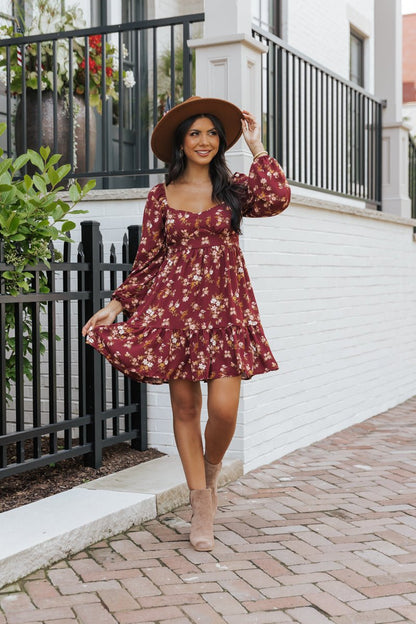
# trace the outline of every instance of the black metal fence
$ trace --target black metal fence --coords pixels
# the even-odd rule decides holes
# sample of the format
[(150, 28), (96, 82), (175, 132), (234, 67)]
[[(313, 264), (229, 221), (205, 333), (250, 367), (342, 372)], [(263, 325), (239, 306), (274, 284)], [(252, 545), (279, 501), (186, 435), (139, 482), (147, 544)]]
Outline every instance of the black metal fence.
[(194, 82), (193, 53), (187, 44), (204, 18), (204, 13), (71, 31), (10, 38), (0, 40), (0, 51), (3, 58), (0, 62), (1, 82), (5, 84), (3, 102), (4, 110), (0, 110), (0, 114), (7, 123), (7, 142), (3, 146), (8, 156), (23, 153), (28, 146), (36, 150), (41, 145), (50, 145), (53, 153), (63, 154), (62, 162), (72, 164), (71, 177), (98, 179), (98, 187), (148, 186), (148, 174), (164, 171), (164, 163), (160, 163), (150, 152), (149, 137), (154, 126), (166, 110), (192, 95)]
[(409, 150), (408, 155), (409, 165), (409, 169), (408, 173), (409, 177), (409, 196), (411, 200), (411, 212), (412, 218), (416, 219), (416, 143), (414, 139), (409, 135)]
[[(71, 261), (71, 244), (65, 243), (62, 262), (52, 261), (50, 267), (43, 265), (27, 268), (33, 275), (32, 292), (15, 296), (7, 295), (3, 273), (12, 267), (4, 263), (3, 247), (0, 243), (0, 478), (83, 454), (86, 464), (99, 468), (103, 449), (120, 442), (130, 440), (133, 447), (144, 451), (147, 446), (147, 418), (145, 385), (132, 382), (114, 369), (93, 349), (86, 344), (80, 332), (87, 319), (102, 306), (104, 301), (128, 273), (137, 250), (140, 231), (139, 226), (130, 226), (123, 240), (121, 262), (117, 261), (114, 244), (111, 248), (109, 261), (104, 263), (102, 239), (97, 222), (86, 221), (81, 224), (82, 240), (78, 247), (76, 263)], [(49, 293), (40, 292), (41, 274), (47, 276)], [(8, 346), (10, 339), (14, 342), (14, 350)], [(27, 379), (28, 365), (31, 381)]]
[(263, 77), (263, 119), (264, 139), (268, 149), (282, 164), (288, 177), (292, 182), (315, 187), (319, 189), (363, 199), (368, 204), (381, 210), (381, 158), (382, 102), (369, 94), (358, 86), (341, 78), (284, 43), (282, 40), (269, 33), (256, 28), (253, 32), (253, 36), (268, 46), (269, 52), (264, 56)]

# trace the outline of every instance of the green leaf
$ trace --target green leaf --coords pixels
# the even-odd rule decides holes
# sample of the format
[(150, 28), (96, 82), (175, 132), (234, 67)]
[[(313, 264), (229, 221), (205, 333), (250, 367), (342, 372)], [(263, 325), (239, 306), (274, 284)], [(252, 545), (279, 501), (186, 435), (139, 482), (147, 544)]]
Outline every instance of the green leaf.
[(0, 124), (0, 137), (6, 130), (7, 124), (3, 122), (1, 123)]
[(47, 193), (47, 187), (45, 181), (42, 177), (37, 174), (36, 173), (33, 177), (33, 182), (36, 188), (41, 192), (45, 194)]
[(51, 217), (55, 220), (53, 221), (59, 221), (64, 215), (64, 211), (63, 211), (61, 206), (59, 205), (57, 205), (51, 213)]
[(71, 169), (71, 165), (67, 164), (68, 165), (63, 165), (56, 170), (56, 172), (58, 175), (59, 180), (61, 180), (69, 173)]
[(41, 146), (39, 152), (45, 162), (46, 162), (49, 156), (50, 152), (51, 151), (49, 146)]
[(33, 180), (30, 176), (26, 174), (24, 177), (24, 185), (27, 191), (33, 186)]
[(70, 221), (65, 221), (67, 222), (63, 223), (61, 230), (62, 232), (66, 232), (71, 230), (75, 228), (76, 226), (76, 224), (74, 222)]
[(8, 231), (4, 232), (5, 237), (6, 236), (10, 236), (15, 234), (16, 233), (21, 222), (21, 220), (18, 215), (14, 212), (10, 215), (10, 216), (6, 223), (6, 227)]
[(23, 154), (16, 158), (16, 159), (13, 164), (14, 171), (16, 171), (20, 169), (26, 165), (29, 160), (29, 155), (27, 154)]
[(12, 236), (11, 235), (10, 240), (17, 242), (25, 240), (26, 238), (27, 237), (22, 234), (16, 234)]
[(50, 182), (51, 182), (52, 186), (56, 186), (56, 185), (59, 181), (59, 177), (53, 167), (50, 167), (48, 170), (48, 174)]
[(52, 155), (47, 163), (48, 168), (54, 165), (61, 159), (61, 155), (59, 154), (56, 154)]
[(27, 153), (32, 164), (36, 166), (40, 171), (43, 171), (44, 167), (44, 163), (41, 157), (38, 153), (31, 149), (27, 149)]
[(79, 187), (77, 184), (73, 184), (69, 189), (69, 194), (71, 199), (74, 203), (78, 202), (81, 196)]
[(9, 191), (11, 192), (6, 193), (2, 198), (2, 202), (6, 205), (12, 204), (14, 199), (16, 195), (16, 188), (14, 187)]
[(0, 175), (1, 175), (7, 171), (10, 167), (12, 163), (12, 159), (10, 158), (6, 158), (8, 159), (1, 160), (0, 163)]
[(8, 184), (0, 184), (0, 192), (8, 192), (13, 189), (13, 186)]
[(95, 188), (96, 184), (96, 180), (95, 179), (91, 179), (84, 185), (82, 190), (83, 194), (84, 195), (94, 188)]

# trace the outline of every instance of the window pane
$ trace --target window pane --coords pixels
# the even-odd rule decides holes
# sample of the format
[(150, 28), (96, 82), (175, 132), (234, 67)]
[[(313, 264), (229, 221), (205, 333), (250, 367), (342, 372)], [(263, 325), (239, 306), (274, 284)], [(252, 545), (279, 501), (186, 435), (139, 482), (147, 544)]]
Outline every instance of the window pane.
[(279, 36), (280, 36), (279, 18), (280, 10), (280, 0), (252, 0), (251, 9), (252, 7), (252, 16), (253, 24), (263, 29)]
[(356, 33), (350, 32), (350, 80), (361, 86), (364, 86), (364, 79), (363, 72), (364, 60), (363, 56), (364, 52), (364, 43), (362, 38), (355, 34)]

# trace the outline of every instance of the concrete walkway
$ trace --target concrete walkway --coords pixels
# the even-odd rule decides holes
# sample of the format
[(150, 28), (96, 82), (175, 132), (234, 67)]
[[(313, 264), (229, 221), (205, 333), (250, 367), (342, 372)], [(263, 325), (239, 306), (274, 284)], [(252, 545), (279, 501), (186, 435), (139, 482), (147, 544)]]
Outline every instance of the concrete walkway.
[(312, 624), (378, 624), (416, 622), (416, 397), (396, 408), (246, 475), (221, 490), (216, 527), (216, 545), (213, 553), (196, 553), (188, 544), (190, 508), (185, 506), (98, 543), (78, 554), (32, 574), (0, 591), (0, 624), (74, 624), (151, 624), (247, 624), (285, 623)]

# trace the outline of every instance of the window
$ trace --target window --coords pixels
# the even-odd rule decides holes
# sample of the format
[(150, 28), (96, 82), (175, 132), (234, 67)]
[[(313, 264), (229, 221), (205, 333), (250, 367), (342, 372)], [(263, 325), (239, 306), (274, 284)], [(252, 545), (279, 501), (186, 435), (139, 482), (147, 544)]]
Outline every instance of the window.
[(16, 28), (19, 26), (18, 17), (22, 17), (22, 7), (20, 2), (12, 2), (12, 0), (0, 0), (0, 25), (5, 25), (10, 26), (11, 23)]
[(280, 18), (280, 0), (252, 0), (252, 13), (253, 23), (260, 28), (278, 36), (281, 37)]
[(364, 38), (357, 34), (355, 31), (351, 30), (350, 33), (350, 80), (360, 86), (364, 87)]

